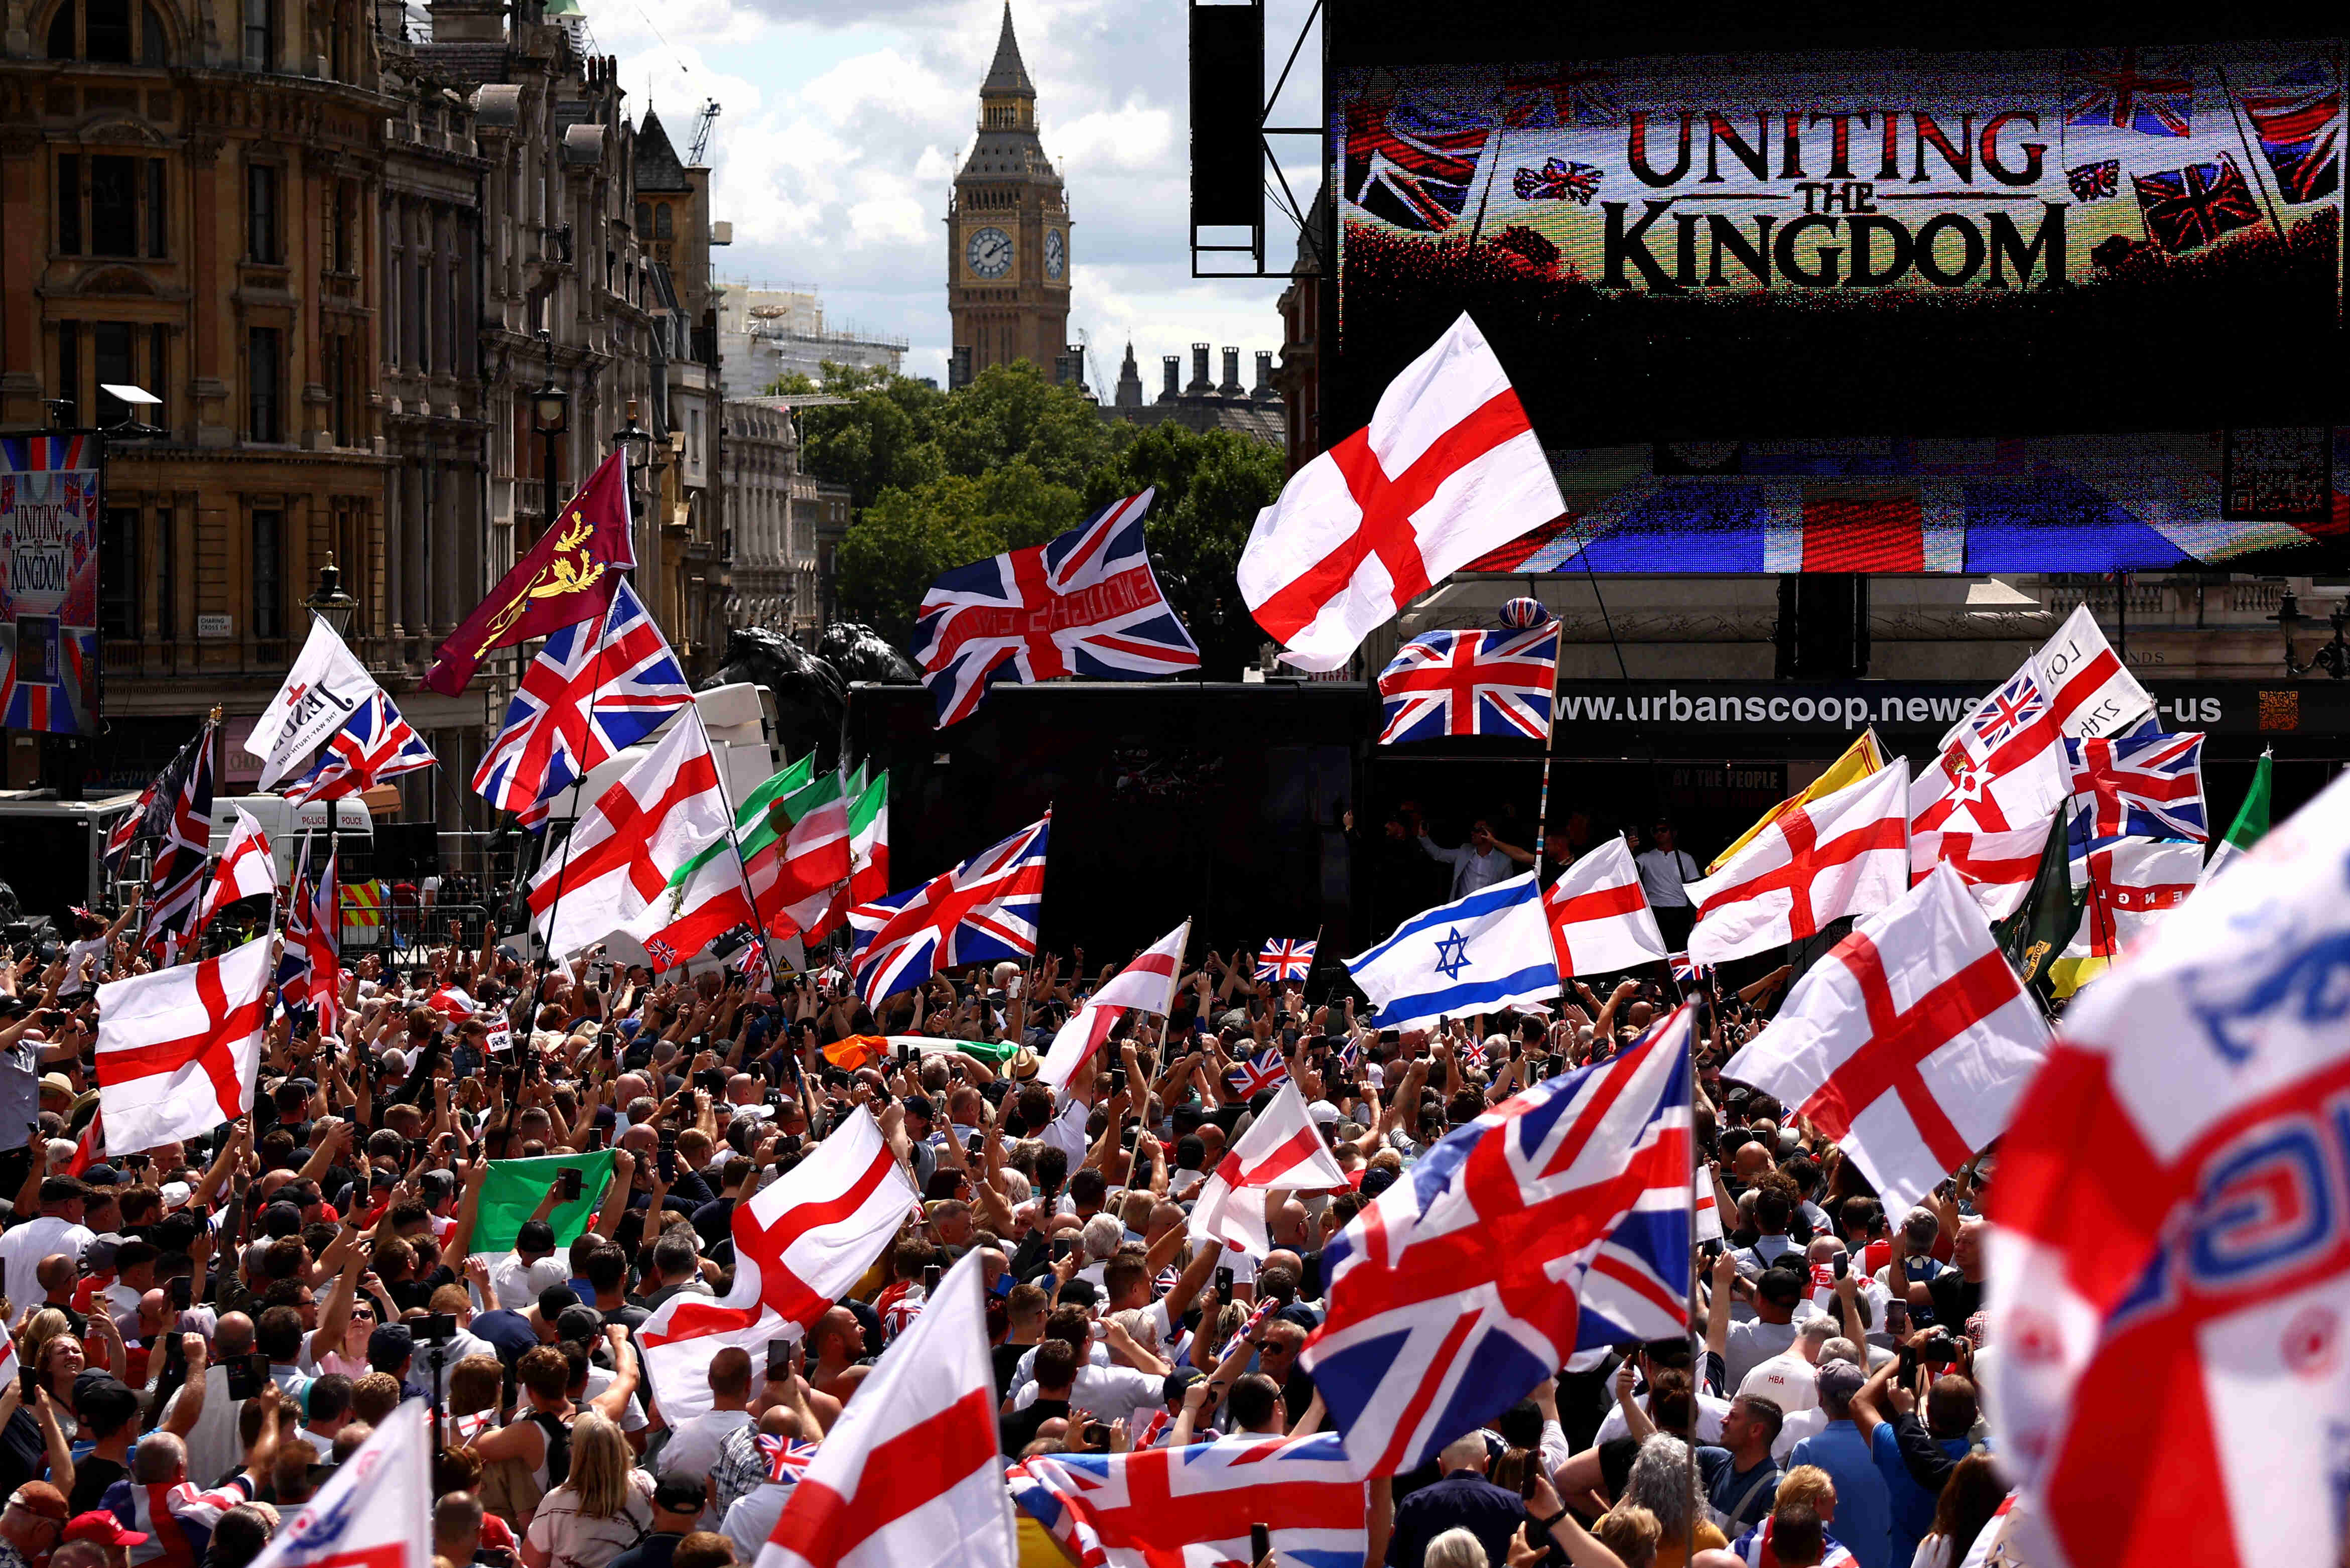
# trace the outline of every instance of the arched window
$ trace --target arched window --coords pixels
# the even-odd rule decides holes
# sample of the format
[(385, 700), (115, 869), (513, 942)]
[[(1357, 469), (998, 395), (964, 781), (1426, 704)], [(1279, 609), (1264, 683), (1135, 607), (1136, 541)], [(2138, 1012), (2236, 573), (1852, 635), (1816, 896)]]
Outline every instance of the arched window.
[(656, 207), (654, 236), (660, 239), (670, 239), (673, 237), (672, 212), (671, 203), (664, 202)]
[(639, 237), (648, 234), (651, 228), (650, 203), (639, 201), (635, 206), (635, 226)]
[(170, 63), (170, 34), (155, 7), (128, 0), (64, 0), (53, 15), (47, 36), (46, 51), (49, 58), (162, 67)]

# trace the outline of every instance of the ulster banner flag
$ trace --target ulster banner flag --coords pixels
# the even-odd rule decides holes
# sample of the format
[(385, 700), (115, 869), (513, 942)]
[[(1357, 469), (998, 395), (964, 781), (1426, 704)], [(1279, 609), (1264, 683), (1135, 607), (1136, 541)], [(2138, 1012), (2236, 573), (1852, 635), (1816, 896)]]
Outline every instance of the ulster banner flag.
[(618, 571), (634, 566), (624, 453), (618, 450), (598, 466), (560, 516), (441, 647), (422, 685), (451, 697), (463, 691), (480, 660), (493, 649), (516, 644), (594, 618), (609, 606)]

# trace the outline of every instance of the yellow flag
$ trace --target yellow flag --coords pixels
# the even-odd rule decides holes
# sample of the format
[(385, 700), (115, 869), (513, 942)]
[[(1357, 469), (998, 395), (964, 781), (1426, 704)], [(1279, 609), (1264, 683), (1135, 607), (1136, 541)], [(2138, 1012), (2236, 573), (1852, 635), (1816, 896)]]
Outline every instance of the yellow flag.
[(1774, 806), (1705, 867), (1708, 877), (1715, 874), (1760, 833), (1785, 813), (1846, 787), (1877, 772), (1886, 765), (1886, 758), (1873, 728), (1867, 730), (1821, 775), (1798, 794)]

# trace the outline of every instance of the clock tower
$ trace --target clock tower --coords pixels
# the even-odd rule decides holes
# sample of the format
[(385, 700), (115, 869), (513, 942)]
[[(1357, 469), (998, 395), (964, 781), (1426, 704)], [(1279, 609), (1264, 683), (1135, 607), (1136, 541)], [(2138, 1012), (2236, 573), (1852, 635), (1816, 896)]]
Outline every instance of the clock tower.
[(1063, 183), (1041, 147), (1036, 130), (1034, 87), (1021, 58), (1007, 3), (994, 59), (981, 88), (977, 139), (954, 183), (949, 215), (948, 285), (953, 349), (949, 386), (960, 386), (983, 369), (1025, 358), (1051, 376), (1066, 358), (1070, 289), (1070, 220)]

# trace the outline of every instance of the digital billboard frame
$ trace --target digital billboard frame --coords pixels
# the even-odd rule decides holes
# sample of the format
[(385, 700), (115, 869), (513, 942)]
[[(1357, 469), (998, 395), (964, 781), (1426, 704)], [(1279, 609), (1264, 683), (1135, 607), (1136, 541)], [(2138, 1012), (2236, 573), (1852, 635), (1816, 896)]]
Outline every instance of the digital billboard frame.
[(1996, 4), (1928, 22), (1849, 4), (1752, 10), (1701, 3), (1651, 26), (1594, 7), (1448, 9), (1440, 27), (1393, 0), (1331, 0), (1325, 35), (1326, 181), (1320, 403), (1326, 443), (1366, 424), (1381, 387), (1465, 309), (1486, 329), (1557, 470), (1571, 512), (1478, 565), (1484, 570), (1992, 572), (2214, 569), (2308, 574), (2350, 569), (2350, 378), (2344, 377), (2344, 18), (2306, 4), (2243, 16)]

